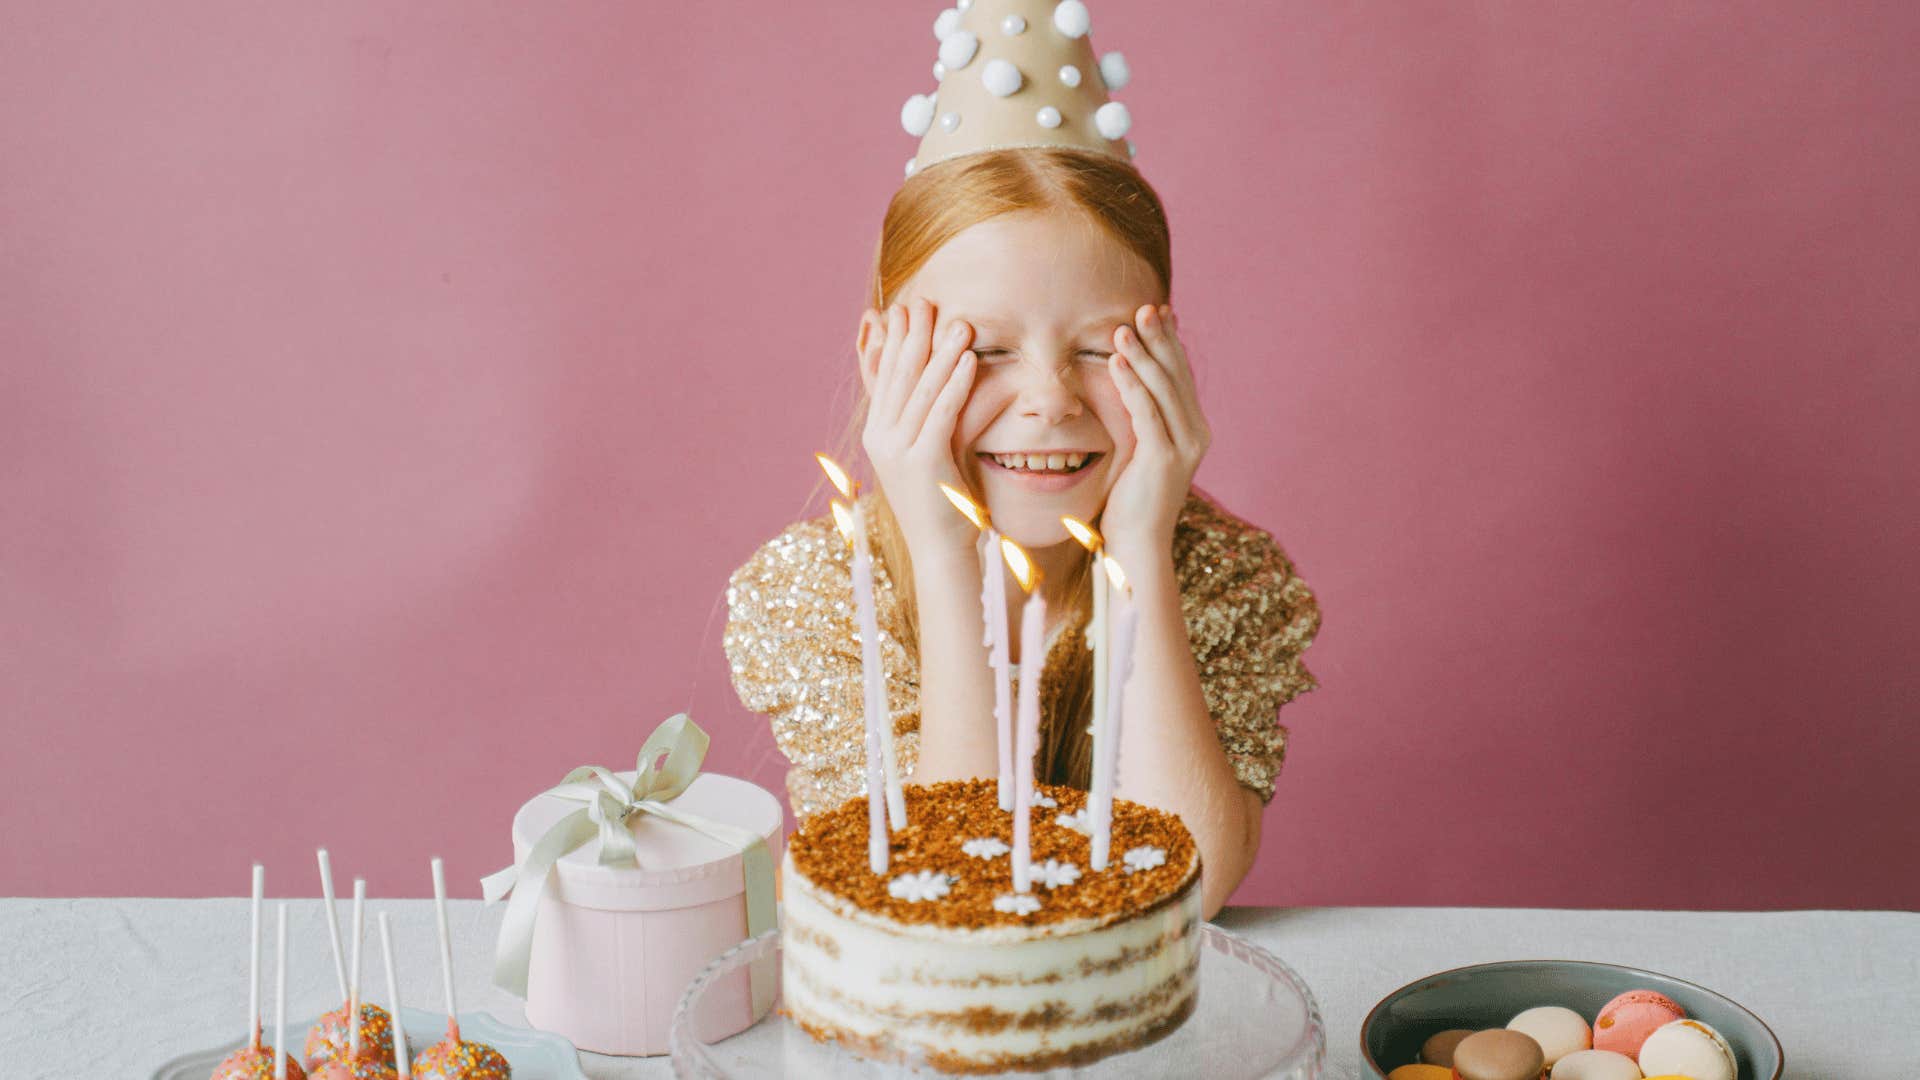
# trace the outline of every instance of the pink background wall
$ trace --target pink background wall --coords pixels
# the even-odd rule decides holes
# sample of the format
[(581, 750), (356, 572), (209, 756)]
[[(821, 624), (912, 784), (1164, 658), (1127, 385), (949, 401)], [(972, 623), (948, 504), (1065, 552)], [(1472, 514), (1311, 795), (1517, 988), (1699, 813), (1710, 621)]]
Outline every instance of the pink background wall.
[[(763, 725), (736, 703), (720, 647), (726, 574), (787, 520), (818, 508), (810, 459), (844, 422), (854, 325), (878, 219), (913, 144), (895, 122), (900, 100), (929, 86), (936, 4), (97, 3), (13, 4), (0, 22), (0, 806), (0, 894), (237, 894), (251, 858), (267, 859), (275, 891), (310, 891), (316, 843), (383, 895), (425, 892), (427, 854), (445, 854), (462, 893), (506, 858), (512, 809), (579, 762), (625, 765), (652, 721), (684, 707), (717, 734), (711, 765), (777, 787), (783, 768)], [(1144, 0), (1097, 0), (1095, 45), (1129, 53), (1140, 162), (1174, 214), (1177, 290), (1218, 441), (1200, 482), (1283, 541), (1323, 600), (1327, 624), (1309, 659), (1325, 688), (1286, 710), (1296, 742), (1243, 903), (1728, 907), (1920, 905), (1914, 794), (1920, 546), (1920, 311), (1912, 260), (1920, 245), (1920, 17), (1911, 3), (1207, 5), (1207, 16)]]

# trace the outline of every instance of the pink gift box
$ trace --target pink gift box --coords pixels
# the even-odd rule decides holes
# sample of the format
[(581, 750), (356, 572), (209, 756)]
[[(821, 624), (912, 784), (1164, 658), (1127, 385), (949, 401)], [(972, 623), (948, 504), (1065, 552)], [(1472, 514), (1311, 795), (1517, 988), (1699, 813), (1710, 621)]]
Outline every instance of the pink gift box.
[[(537, 909), (528, 968), (526, 1016), (532, 1026), (564, 1036), (581, 1049), (613, 1055), (666, 1054), (670, 1021), (683, 989), (710, 960), (746, 938), (748, 925), (742, 856), (734, 849), (697, 831), (642, 812), (629, 817), (639, 866), (600, 866), (597, 841), (585, 844), (557, 860)], [(752, 831), (764, 838), (776, 866), (780, 857), (783, 815), (780, 801), (763, 788), (736, 778), (702, 772), (669, 807)], [(516, 863), (523, 862), (536, 840), (580, 803), (542, 794), (523, 805), (512, 822)], [(717, 984), (714, 1020), (729, 1025), (715, 1039), (744, 1029), (756, 1021), (747, 969)], [(634, 772), (616, 774), (631, 785)]]

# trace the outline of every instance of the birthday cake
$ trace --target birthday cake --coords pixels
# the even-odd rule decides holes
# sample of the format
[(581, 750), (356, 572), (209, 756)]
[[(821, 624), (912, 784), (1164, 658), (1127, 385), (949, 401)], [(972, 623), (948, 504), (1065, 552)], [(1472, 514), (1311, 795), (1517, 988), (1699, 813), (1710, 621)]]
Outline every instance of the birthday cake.
[(1082, 1064), (1153, 1042), (1178, 1028), (1195, 1008), (1200, 944), (1200, 855), (1191, 836), (1176, 816), (1135, 803), (1113, 801), (1109, 866), (1092, 871), (1086, 791), (1041, 785), (1032, 813), (1029, 890), (1014, 889), (1011, 815), (999, 808), (995, 779), (905, 786), (908, 827), (892, 832), (885, 874), (870, 870), (868, 802), (863, 795), (803, 821), (783, 859), (783, 1010), (800, 1028), (862, 1056), (959, 1072), (1042, 1069)]

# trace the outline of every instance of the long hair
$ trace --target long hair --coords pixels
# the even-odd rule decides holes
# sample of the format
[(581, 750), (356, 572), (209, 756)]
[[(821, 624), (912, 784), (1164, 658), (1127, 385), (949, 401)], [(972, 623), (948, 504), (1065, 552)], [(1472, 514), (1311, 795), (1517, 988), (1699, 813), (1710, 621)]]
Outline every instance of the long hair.
[[(872, 270), (870, 300), (874, 309), (884, 311), (903, 287), (946, 242), (969, 227), (1004, 214), (1027, 211), (1080, 214), (1142, 259), (1157, 274), (1164, 302), (1171, 299), (1170, 231), (1159, 196), (1131, 165), (1099, 152), (1050, 147), (1008, 149), (971, 154), (921, 170), (905, 182), (892, 199), (884, 219)], [(1072, 648), (1063, 668), (1047, 670), (1041, 697), (1056, 703), (1045, 715), (1034, 775), (1045, 782), (1088, 788), (1091, 769), (1092, 662), (1086, 648)], [(875, 490), (872, 524), (875, 556), (883, 561), (902, 605), (907, 632), (903, 647), (918, 651), (918, 620), (910, 553), (883, 491)], [(1090, 614), (1089, 574), (1093, 572), (1092, 559), (1083, 553), (1069, 577), (1065, 594), (1082, 624)], [(850, 441), (857, 445), (867, 406), (864, 394), (852, 422)], [(1044, 647), (1042, 642), (1022, 642), (1023, 649)]]

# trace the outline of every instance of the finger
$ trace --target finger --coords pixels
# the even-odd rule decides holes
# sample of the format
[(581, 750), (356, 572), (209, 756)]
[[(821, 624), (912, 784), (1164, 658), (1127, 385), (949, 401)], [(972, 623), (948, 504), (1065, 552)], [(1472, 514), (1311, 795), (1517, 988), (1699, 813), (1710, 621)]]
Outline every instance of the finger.
[(934, 401), (943, 391), (968, 341), (970, 327), (964, 322), (957, 321), (946, 327), (934, 349), (933, 355), (918, 380), (912, 395), (901, 412), (899, 422), (904, 430), (917, 434), (926, 422)]
[[(1149, 384), (1157, 393), (1178, 443), (1204, 447), (1206, 426), (1191, 368), (1186, 362), (1184, 347), (1169, 327), (1170, 309), (1163, 307), (1158, 309), (1142, 308), (1142, 319), (1156, 330), (1129, 330), (1166, 375), (1172, 390), (1171, 396), (1164, 394), (1160, 385), (1148, 378)], [(1161, 342), (1158, 348), (1153, 345), (1155, 337)]]
[(897, 419), (905, 391), (900, 388), (900, 369), (903, 365), (899, 360), (906, 331), (907, 313), (904, 305), (889, 305), (886, 315), (886, 334), (879, 363), (878, 382), (873, 398), (873, 413), (889, 426)]
[(1129, 373), (1146, 388), (1154, 400), (1159, 414), (1173, 443), (1184, 446), (1190, 443), (1192, 422), (1175, 382), (1158, 359), (1153, 357), (1130, 327), (1121, 327), (1116, 331), (1115, 340), (1119, 355), (1125, 359)]
[(1149, 305), (1141, 308), (1136, 314), (1136, 325), (1143, 341), (1149, 350), (1171, 373), (1191, 375), (1191, 369), (1184, 345), (1177, 333), (1177, 326), (1173, 321), (1170, 306), (1162, 305), (1157, 308)]
[(959, 356), (938, 395), (933, 401), (922, 428), (922, 437), (935, 439), (942, 445), (950, 445), (959, 414), (971, 392), (977, 367), (977, 355), (970, 348)]
[(899, 355), (899, 402), (902, 408), (918, 383), (928, 362), (934, 321), (934, 312), (930, 302), (922, 297), (913, 300), (907, 307), (907, 321)]
[(1117, 356), (1112, 368), (1123, 405), (1128, 411), (1135, 437), (1140, 447), (1171, 451), (1171, 440), (1153, 397), (1139, 377), (1131, 361), (1125, 355)]

